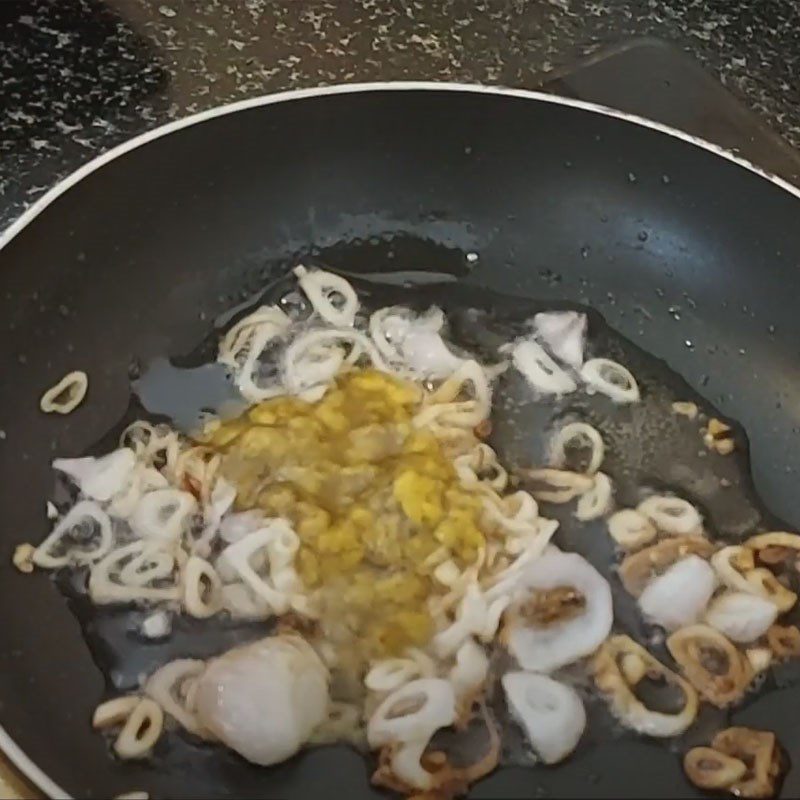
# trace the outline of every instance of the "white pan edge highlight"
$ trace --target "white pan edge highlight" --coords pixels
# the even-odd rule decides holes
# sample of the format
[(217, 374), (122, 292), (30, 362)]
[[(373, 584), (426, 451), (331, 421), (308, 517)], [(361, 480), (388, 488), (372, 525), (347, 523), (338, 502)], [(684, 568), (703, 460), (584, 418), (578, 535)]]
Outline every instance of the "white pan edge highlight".
[[(114, 160), (154, 140), (199, 123), (236, 112), (284, 102), (312, 97), (375, 91), (404, 91), (411, 90), (446, 91), (505, 96), (571, 107), (621, 120), (668, 135), (708, 151), (757, 175), (800, 199), (800, 188), (768, 172), (718, 145), (663, 124), (635, 115), (597, 104), (538, 91), (471, 84), (424, 81), (394, 81), (345, 84), (285, 91), (221, 105), (153, 128), (97, 156), (64, 178), (41, 196), (0, 234), (0, 251), (7, 245), (53, 202), (84, 178)], [(69, 800), (70, 796), (40, 769), (22, 750), (4, 728), (0, 725), (0, 748), (21, 773), (46, 795), (54, 800)]]

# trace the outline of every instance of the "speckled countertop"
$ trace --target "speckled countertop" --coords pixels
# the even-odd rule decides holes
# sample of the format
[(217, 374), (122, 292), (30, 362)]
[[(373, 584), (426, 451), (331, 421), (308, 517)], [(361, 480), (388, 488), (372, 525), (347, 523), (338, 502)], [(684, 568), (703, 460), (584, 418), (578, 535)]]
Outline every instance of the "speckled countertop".
[(37, 0), (18, 2), (0, 2), (0, 227), (4, 227), (57, 180), (102, 151), (142, 131), (211, 106), (279, 90), (340, 82), (395, 79), (435, 79), (529, 87), (539, 85), (549, 73), (608, 43), (633, 36), (652, 35), (677, 43), (744, 99), (793, 145), (800, 146), (800, 4), (795, 0), (502, 0), (137, 0)]

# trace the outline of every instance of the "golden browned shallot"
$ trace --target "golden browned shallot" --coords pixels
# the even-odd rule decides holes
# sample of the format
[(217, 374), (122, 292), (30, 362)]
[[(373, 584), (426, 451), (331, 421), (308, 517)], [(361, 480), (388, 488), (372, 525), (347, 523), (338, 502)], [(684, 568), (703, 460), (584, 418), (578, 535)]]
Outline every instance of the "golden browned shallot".
[(708, 625), (696, 624), (678, 630), (667, 639), (667, 647), (683, 673), (704, 699), (718, 707), (724, 707), (741, 699), (752, 680), (753, 672), (748, 660), (723, 634)]
[[(644, 648), (626, 635), (614, 635), (606, 641), (595, 656), (593, 666), (595, 682), (599, 690), (607, 696), (613, 712), (622, 723), (644, 735), (662, 738), (676, 736), (687, 730), (696, 717), (699, 703), (697, 693), (690, 683), (664, 666)], [(661, 680), (680, 689), (684, 698), (683, 708), (678, 713), (666, 713), (650, 709), (638, 698), (635, 691), (636, 684), (645, 678)]]
[(675, 536), (661, 541), (626, 557), (620, 565), (619, 574), (625, 588), (633, 597), (638, 597), (653, 576), (662, 572), (677, 561), (689, 555), (696, 555), (707, 559), (714, 551), (713, 545), (706, 539), (696, 536)]
[(797, 626), (791, 625), (786, 626), (780, 625), (772, 625), (767, 632), (767, 641), (770, 648), (777, 659), (786, 659), (800, 656), (800, 630)]
[(717, 751), (709, 747), (700, 746), (693, 748), (686, 753), (683, 764), (688, 779), (697, 787), (706, 790), (724, 790), (729, 788), (747, 773), (747, 765), (741, 760)]
[(744, 777), (728, 786), (728, 790), (737, 797), (755, 800), (772, 797), (777, 793), (778, 783), (781, 771), (781, 753), (774, 733), (742, 727), (731, 727), (716, 734), (711, 743), (713, 749), (723, 754), (743, 761), (748, 769)]

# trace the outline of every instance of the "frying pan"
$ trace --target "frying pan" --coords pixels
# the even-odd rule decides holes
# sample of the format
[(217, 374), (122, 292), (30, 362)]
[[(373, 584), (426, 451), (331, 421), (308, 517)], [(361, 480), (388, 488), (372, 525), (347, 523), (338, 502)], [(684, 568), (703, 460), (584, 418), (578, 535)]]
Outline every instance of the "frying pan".
[[(104, 741), (89, 730), (89, 714), (106, 689), (69, 605), (45, 575), (21, 576), (7, 566), (16, 543), (41, 540), (47, 528), (43, 502), (53, 487), (49, 464), (54, 454), (81, 455), (119, 421), (129, 404), (131, 361), (186, 354), (209, 333), (212, 320), (287, 266), (308, 257), (377, 269), (427, 270), (458, 262), (460, 280), (510, 294), (581, 302), (599, 309), (614, 328), (666, 362), (749, 431), (755, 482), (768, 507), (791, 523), (800, 523), (796, 476), (800, 463), (800, 370), (796, 368), (800, 338), (800, 202), (797, 190), (684, 134), (598, 107), (529, 92), (431, 84), (379, 84), (287, 93), (229, 106), (151, 132), (94, 161), (51, 191), (6, 233), (0, 257), (0, 430), (0, 562), (0, 703), (1, 743), (27, 775), (53, 796), (106, 797), (139, 788), (154, 797), (326, 797), (334, 790), (353, 798), (373, 796), (361, 758), (341, 747), (316, 750), (266, 772), (233, 756), (181, 740), (171, 741), (152, 764), (122, 765), (110, 759)], [(505, 769), (472, 789), (475, 797), (595, 796), (608, 797), (691, 795), (675, 755), (642, 741), (609, 741), (554, 770)], [(42, 391), (74, 368), (90, 374), (89, 399), (71, 416), (55, 419), (36, 411)], [(790, 753), (800, 748), (800, 727), (782, 715), (780, 738)], [(799, 701), (792, 690), (771, 698), (774, 712)], [(783, 787), (787, 797), (800, 793), (800, 776), (792, 772)]]

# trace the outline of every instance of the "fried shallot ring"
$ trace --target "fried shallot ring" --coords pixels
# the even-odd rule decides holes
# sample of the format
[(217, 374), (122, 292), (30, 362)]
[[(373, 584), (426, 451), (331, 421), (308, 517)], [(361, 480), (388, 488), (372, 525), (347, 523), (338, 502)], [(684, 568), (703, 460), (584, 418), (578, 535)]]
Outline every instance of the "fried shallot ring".
[(662, 572), (675, 562), (688, 555), (696, 555), (707, 559), (714, 551), (713, 545), (705, 538), (694, 536), (675, 536), (661, 541), (626, 557), (619, 567), (619, 575), (626, 590), (634, 597), (638, 597), (654, 574)]
[(590, 475), (564, 470), (548, 468), (521, 470), (522, 477), (534, 484), (531, 494), (539, 501), (560, 504), (566, 503), (592, 489), (594, 481)]
[(64, 376), (59, 382), (45, 392), (40, 399), (40, 409), (45, 413), (56, 413), (64, 415), (69, 414), (83, 402), (88, 389), (88, 375), (82, 371), (73, 371)]
[[(440, 751), (427, 751), (417, 752), (407, 745), (394, 744), (383, 747), (379, 755), (379, 764), (371, 779), (373, 784), (422, 800), (448, 800), (466, 793), (470, 785), (493, 771), (499, 762), (501, 741), (498, 727), (491, 718), (485, 704), (481, 702), (479, 707), (482, 720), (486, 726), (489, 738), (488, 746), (484, 754), (472, 764), (461, 767), (455, 767), (450, 764), (446, 754)], [(418, 758), (422, 766), (431, 776), (431, 786), (422, 793), (415, 787), (398, 778), (393, 769), (393, 762), (404, 757), (402, 751), (409, 757)]]
[[(690, 683), (670, 670), (662, 664), (644, 648), (626, 635), (615, 635), (606, 640), (594, 657), (593, 666), (595, 682), (599, 690), (608, 696), (612, 711), (621, 722), (641, 734), (662, 738), (676, 736), (687, 730), (696, 717), (699, 704), (697, 693)], [(666, 713), (649, 709), (636, 697), (635, 686), (643, 677), (660, 678), (681, 690), (685, 703), (680, 713)], [(644, 662), (645, 670), (623, 669), (622, 664), (631, 664), (631, 655)], [(634, 683), (628, 682), (637, 678)]]
[(800, 551), (800, 535), (781, 531), (772, 531), (759, 534), (749, 538), (744, 542), (744, 546), (748, 547), (758, 552), (759, 551), (769, 547), (778, 547), (791, 549)]
[(667, 648), (689, 681), (709, 703), (721, 708), (741, 699), (753, 678), (753, 671), (747, 658), (720, 632), (708, 625), (696, 624), (678, 630), (667, 639)]
[(559, 430), (550, 445), (550, 466), (557, 469), (564, 469), (570, 466), (567, 451), (569, 444), (576, 441), (588, 443), (590, 454), (589, 460), (584, 471), (590, 475), (596, 473), (602, 464), (605, 453), (605, 447), (602, 437), (597, 429), (585, 422), (577, 421), (568, 424)]
[(696, 508), (690, 503), (682, 498), (666, 495), (654, 495), (641, 502), (637, 507), (637, 511), (650, 519), (659, 530), (670, 535), (681, 535), (702, 534), (702, 517)]
[(114, 743), (114, 750), (121, 759), (137, 759), (147, 757), (163, 731), (164, 714), (160, 706), (151, 699), (134, 696), (127, 696), (112, 699), (103, 703), (95, 709), (92, 720), (93, 727), (98, 730), (121, 726), (121, 730)]
[(766, 635), (769, 647), (776, 658), (781, 659), (793, 658), (800, 656), (800, 630), (797, 626), (791, 625), (786, 626), (780, 625), (773, 625), (768, 630)]
[(201, 619), (209, 618), (220, 611), (223, 606), (221, 579), (212, 565), (203, 558), (194, 555), (189, 557), (184, 567), (182, 576), (183, 594), (183, 606), (187, 613), (193, 617)]
[(649, 519), (635, 509), (623, 509), (611, 515), (607, 521), (609, 533), (616, 543), (625, 550), (635, 550), (653, 541), (657, 535), (656, 528)]
[(737, 797), (757, 799), (773, 797), (776, 793), (777, 785), (781, 770), (781, 753), (774, 733), (742, 727), (731, 727), (717, 733), (710, 744), (713, 749), (723, 754), (743, 761), (749, 769), (744, 778), (730, 785), (729, 791)]
[(576, 506), (575, 517), (581, 521), (589, 521), (604, 516), (612, 508), (613, 486), (609, 477), (604, 472), (597, 472), (594, 476), (593, 487), (579, 498)]
[(706, 790), (726, 790), (743, 778), (747, 771), (747, 765), (739, 759), (719, 752), (713, 748), (700, 746), (693, 748), (686, 753), (683, 763), (685, 773), (690, 782), (699, 788)]
[(772, 602), (782, 614), (792, 608), (797, 600), (797, 595), (782, 585), (770, 570), (762, 567), (755, 568), (755, 552), (751, 547), (737, 546), (727, 546), (712, 555), (711, 562), (721, 581), (730, 588), (743, 592), (757, 595)]

